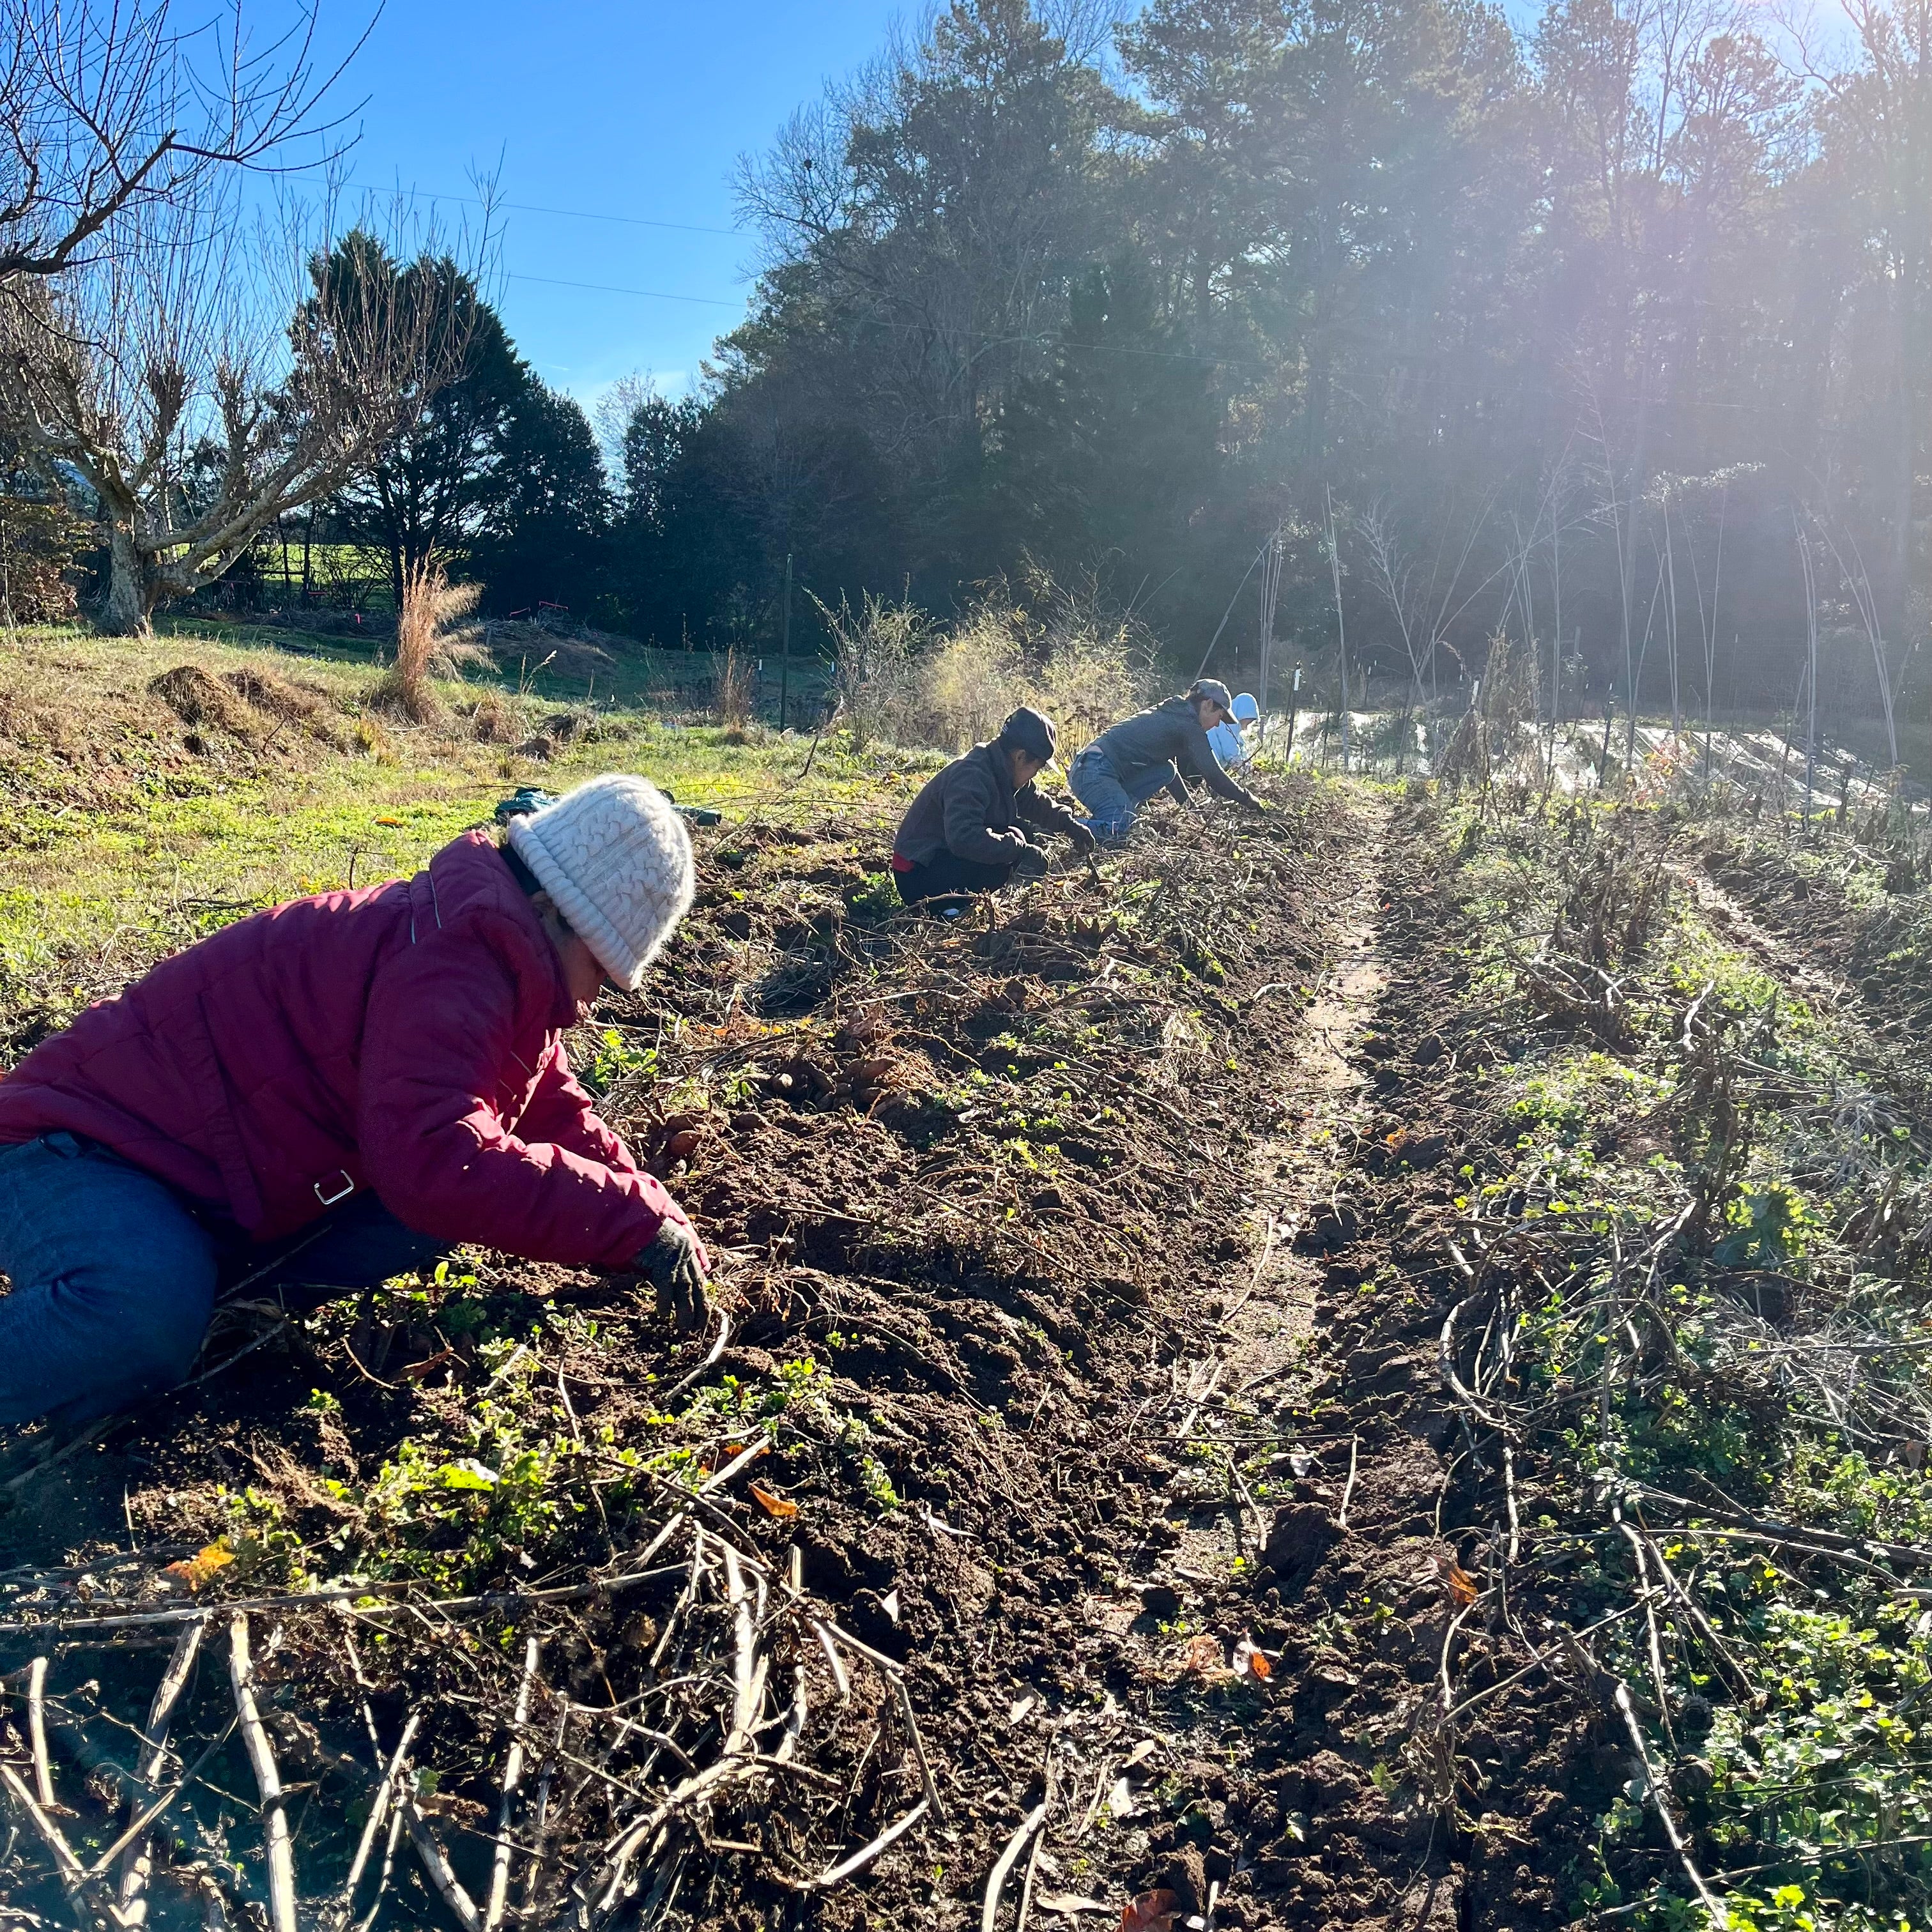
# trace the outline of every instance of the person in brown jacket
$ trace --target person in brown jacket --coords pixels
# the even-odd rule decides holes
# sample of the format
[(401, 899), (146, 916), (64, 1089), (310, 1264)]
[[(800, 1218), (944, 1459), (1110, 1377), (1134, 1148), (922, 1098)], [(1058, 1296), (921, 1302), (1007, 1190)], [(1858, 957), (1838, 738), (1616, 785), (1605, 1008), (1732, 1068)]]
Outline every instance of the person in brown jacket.
[(1082, 853), (1094, 848), (1094, 835), (1072, 814), (1041, 794), (1034, 781), (1052, 764), (1058, 739), (1053, 723), (1038, 711), (1024, 706), (1011, 714), (993, 742), (979, 744), (938, 772), (919, 792), (898, 830), (892, 863), (902, 900), (908, 905), (940, 894), (996, 890), (1014, 874), (1037, 877), (1046, 871), (1046, 855), (1018, 829), (1016, 820), (1066, 835)]

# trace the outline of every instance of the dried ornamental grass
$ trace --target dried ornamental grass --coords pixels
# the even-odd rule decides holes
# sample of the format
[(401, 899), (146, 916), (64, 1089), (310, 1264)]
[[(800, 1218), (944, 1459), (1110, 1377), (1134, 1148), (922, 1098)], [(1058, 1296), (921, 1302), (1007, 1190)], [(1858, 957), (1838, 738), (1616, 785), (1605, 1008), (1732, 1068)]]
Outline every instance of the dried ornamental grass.
[(439, 563), (426, 560), (404, 568), (402, 607), (398, 618), (396, 662), (376, 693), (376, 701), (400, 710), (414, 722), (428, 724), (441, 721), (445, 710), (431, 684), (434, 677), (458, 676), (464, 666), (488, 662), (487, 655), (463, 621), (473, 612), (481, 592), (478, 584), (449, 585)]

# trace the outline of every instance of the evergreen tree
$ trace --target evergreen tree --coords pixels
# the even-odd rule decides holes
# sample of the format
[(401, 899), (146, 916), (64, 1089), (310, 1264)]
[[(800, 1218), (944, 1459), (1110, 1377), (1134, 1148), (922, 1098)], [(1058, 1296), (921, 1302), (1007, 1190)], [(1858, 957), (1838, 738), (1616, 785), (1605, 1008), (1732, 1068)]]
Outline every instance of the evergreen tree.
[(500, 613), (532, 609), (545, 604), (560, 606), (587, 620), (605, 592), (613, 504), (602, 458), (590, 424), (579, 404), (527, 374), (504, 425), (495, 489), (471, 553), (472, 566), (484, 583), (486, 607)]
[(520, 410), (526, 408), (535, 379), (516, 352), (494, 308), (482, 298), (473, 281), (446, 256), (400, 268), (366, 237), (350, 237), (331, 260), (335, 266), (350, 246), (374, 250), (400, 308), (426, 315), (436, 337), (460, 345), (459, 373), (433, 396), (418, 419), (389, 445), (380, 460), (350, 482), (328, 506), (331, 519), (346, 538), (381, 548), (387, 554), (398, 608), (405, 572), (432, 556), (464, 553), (500, 512), (506, 492), (514, 481), (508, 460)]

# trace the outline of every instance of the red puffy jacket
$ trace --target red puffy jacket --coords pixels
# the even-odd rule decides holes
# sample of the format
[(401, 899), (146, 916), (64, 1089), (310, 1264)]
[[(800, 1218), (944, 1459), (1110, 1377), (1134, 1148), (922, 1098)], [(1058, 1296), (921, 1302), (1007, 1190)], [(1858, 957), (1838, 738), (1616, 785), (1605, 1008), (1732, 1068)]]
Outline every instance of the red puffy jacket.
[(570, 1073), (560, 1032), (577, 1017), (555, 949), (489, 836), (472, 831), (443, 848), (415, 878), (292, 902), (244, 919), (172, 958), (34, 1050), (0, 1084), (0, 1144), (62, 1130), (92, 1139), (230, 1219), (256, 1241), (278, 1240), (364, 1186), (416, 1232), (566, 1265), (622, 1268), (680, 1210), (655, 1178), (642, 1174)]

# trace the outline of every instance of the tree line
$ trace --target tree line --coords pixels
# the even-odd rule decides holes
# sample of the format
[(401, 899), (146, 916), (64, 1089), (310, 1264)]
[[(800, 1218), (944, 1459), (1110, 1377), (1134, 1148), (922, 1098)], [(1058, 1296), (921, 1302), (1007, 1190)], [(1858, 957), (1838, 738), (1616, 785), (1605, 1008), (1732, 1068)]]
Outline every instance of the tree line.
[[(1521, 31), (1484, 0), (1154, 0), (1126, 20), (1096, 0), (956, 0), (799, 113), (738, 181), (761, 256), (754, 298), (686, 398), (623, 386), (597, 425), (528, 369), (485, 296), (488, 247), (323, 220), (274, 235), (291, 268), (244, 315), (211, 294), (246, 242), (235, 176), (309, 130), (320, 95), (300, 58), (190, 88), (160, 0), (74, 52), (98, 68), (104, 110), (76, 135), (70, 101), (28, 56), (68, 18), (50, 0), (10, 0), (19, 59), (1, 81), (0, 316), (0, 421), (19, 470), (81, 479), (104, 543), (103, 620), (122, 628), (226, 572), (299, 516), (387, 556), (392, 578), (431, 554), (477, 577), (497, 610), (551, 603), (658, 645), (774, 646), (785, 632), (788, 563), (801, 640), (819, 613), (901, 598), (943, 615), (1004, 583), (1072, 583), (1148, 626), (1179, 666), (1250, 669), (1264, 633), (1340, 671), (1336, 648), (1422, 698), (1478, 675), (1498, 632), (1532, 648), (1538, 703), (1669, 708), (1909, 711), (1928, 615), (1923, 474), (1932, 370), (1932, 0), (1850, 0), (1817, 32), (1726, 0), (1558, 0)], [(208, 123), (193, 143), (172, 132), (191, 100)]]
[(769, 604), (788, 553), (822, 597), (899, 587), (936, 608), (1023, 563), (1105, 579), (1192, 667), (1246, 580), (1216, 650), (1252, 661), (1266, 556), (1284, 560), (1274, 622), (1288, 645), (1334, 651), (1337, 578), (1352, 645), (1425, 694), (1478, 668), (1498, 629), (1538, 645), (1541, 686), (1684, 710), (1837, 699), (1875, 716), (1888, 711), (1925, 628), (1924, 458), (1932, 364), (1932, 0), (1855, 0), (1815, 32), (1726, 0), (1556, 0), (1524, 32), (1480, 0), (1155, 0), (1124, 24), (1076, 1), (960, 0), (795, 118), (740, 181), (765, 256), (751, 316), (720, 344), (702, 405), (655, 443), (645, 473), (666, 530), (701, 503), (706, 544), (676, 547), (658, 594), (681, 609)]

